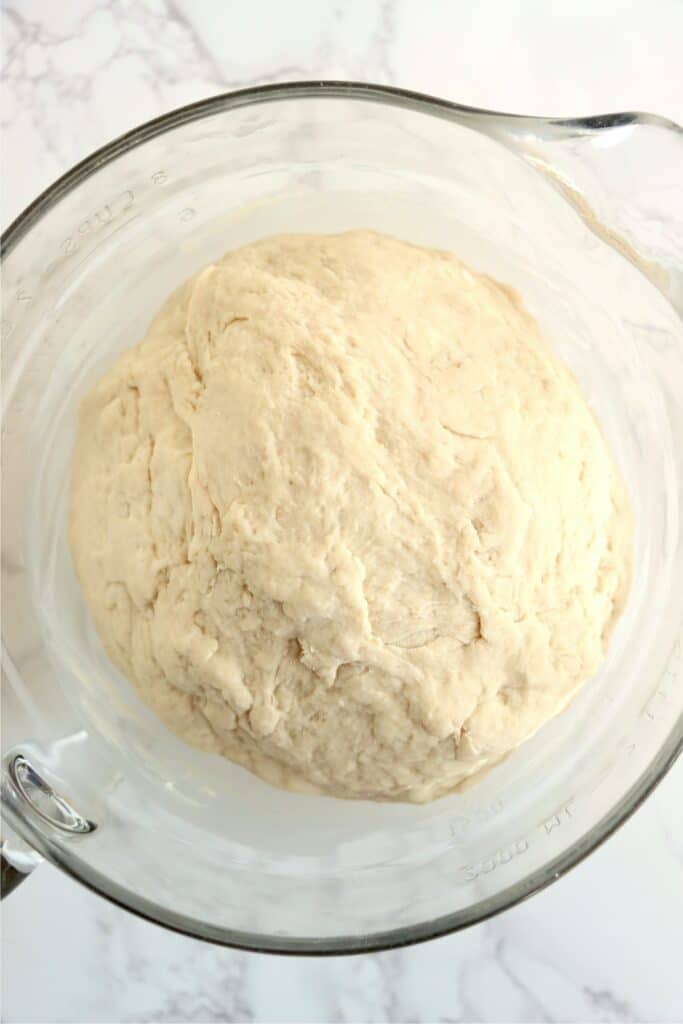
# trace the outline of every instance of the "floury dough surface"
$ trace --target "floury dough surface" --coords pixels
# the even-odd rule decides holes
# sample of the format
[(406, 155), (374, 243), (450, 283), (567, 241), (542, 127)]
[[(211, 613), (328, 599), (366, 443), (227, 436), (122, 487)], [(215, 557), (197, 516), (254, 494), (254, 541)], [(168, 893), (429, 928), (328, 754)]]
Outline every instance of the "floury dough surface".
[(456, 258), (363, 230), (336, 236), (293, 235), (270, 238), (230, 254), (189, 281), (168, 300), (140, 344), (126, 352), (85, 398), (71, 477), (71, 545), (82, 589), (109, 656), (174, 732), (197, 747), (229, 757), (277, 785), (350, 797), (423, 801), (439, 796), (515, 747), (562, 707), (599, 664), (628, 589), (632, 535), (625, 491), (596, 423), (569, 372), (552, 355), (515, 292), (467, 269)]

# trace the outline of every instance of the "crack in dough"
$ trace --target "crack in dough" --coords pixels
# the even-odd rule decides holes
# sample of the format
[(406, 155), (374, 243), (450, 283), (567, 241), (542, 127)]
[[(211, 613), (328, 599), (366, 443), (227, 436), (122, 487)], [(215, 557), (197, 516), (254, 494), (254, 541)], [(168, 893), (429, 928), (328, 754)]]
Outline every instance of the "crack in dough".
[(361, 799), (424, 801), (443, 795), (509, 752), (564, 706), (599, 664), (629, 588), (632, 538), (626, 491), (595, 421), (569, 371), (554, 358), (516, 292), (464, 267), (457, 258), (366, 231), (334, 236), (293, 235), (270, 238), (228, 254), (172, 294), (139, 344), (125, 353), (83, 400), (71, 479), (70, 542), (82, 589), (108, 654), (167, 725), (189, 743), (238, 762), (276, 785)]

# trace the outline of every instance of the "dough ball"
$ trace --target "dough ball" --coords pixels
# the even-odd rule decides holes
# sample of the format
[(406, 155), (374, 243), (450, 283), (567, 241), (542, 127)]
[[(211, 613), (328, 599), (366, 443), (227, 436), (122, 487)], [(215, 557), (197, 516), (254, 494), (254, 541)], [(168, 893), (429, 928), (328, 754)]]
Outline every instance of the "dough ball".
[(83, 401), (72, 475), (70, 541), (80, 582), (107, 653), (172, 730), (193, 745), (229, 758), (277, 785), (358, 799), (426, 801), (444, 794), (512, 749), (560, 710), (597, 667), (628, 591), (631, 549), (630, 517), (623, 484), (574, 378), (552, 354), (514, 291), (466, 268), (458, 259), (365, 230), (334, 236), (297, 235), (269, 238), (227, 255), (182, 286), (160, 311), (142, 342), (124, 354)]

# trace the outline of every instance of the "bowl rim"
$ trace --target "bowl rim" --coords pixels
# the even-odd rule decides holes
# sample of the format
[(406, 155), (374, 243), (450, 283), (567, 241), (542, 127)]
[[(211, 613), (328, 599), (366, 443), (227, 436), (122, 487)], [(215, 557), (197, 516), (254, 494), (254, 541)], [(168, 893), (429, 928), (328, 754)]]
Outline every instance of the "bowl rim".
[[(377, 952), (438, 938), (484, 921), (524, 901), (567, 873), (601, 845), (635, 812), (671, 767), (683, 748), (683, 715), (679, 716), (654, 759), (627, 792), (591, 829), (545, 865), (494, 895), (461, 910), (419, 923), (370, 934), (295, 938), (255, 933), (209, 925), (190, 916), (180, 914), (133, 893), (83, 862), (70, 848), (59, 845), (22, 815), (3, 784), (3, 797), (8, 821), (15, 831), (49, 861), (86, 887), (118, 906), (170, 930), (217, 944), (255, 952), (307, 955), (331, 955)], [(332, 80), (267, 84), (221, 93), (172, 110), (126, 132), (84, 158), (41, 193), (0, 236), (0, 260), (4, 260), (38, 220), (85, 179), (130, 150), (187, 123), (243, 107), (291, 99), (349, 99), (377, 103), (420, 112), (495, 135), (501, 130), (544, 132), (554, 138), (588, 134), (628, 124), (648, 124), (681, 133), (681, 128), (673, 121), (648, 113), (624, 112), (573, 118), (560, 118), (519, 115), (466, 106), (418, 92), (369, 83)]]
[(554, 138), (589, 134), (631, 124), (650, 125), (683, 134), (683, 128), (671, 119), (647, 112), (627, 111), (572, 117), (518, 114), (464, 105), (421, 92), (374, 83), (332, 79), (328, 80), (301, 80), (252, 86), (220, 93), (174, 109), (140, 124), (93, 151), (58, 178), (33, 200), (0, 235), (0, 259), (9, 254), (37, 219), (88, 176), (133, 148), (186, 123), (233, 109), (269, 102), (292, 99), (352, 99), (379, 103), (429, 114), (443, 119), (477, 126), (480, 130), (491, 132), (504, 127), (520, 132), (543, 130)]

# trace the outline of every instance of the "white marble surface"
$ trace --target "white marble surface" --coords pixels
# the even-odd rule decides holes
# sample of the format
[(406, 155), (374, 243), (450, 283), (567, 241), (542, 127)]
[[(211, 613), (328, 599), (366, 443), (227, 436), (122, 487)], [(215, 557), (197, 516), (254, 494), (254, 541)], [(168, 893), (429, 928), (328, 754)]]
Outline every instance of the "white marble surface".
[[(46, 865), (2, 907), (2, 1020), (15, 1022), (268, 1021), (672, 1021), (683, 1021), (683, 767), (679, 765), (623, 830), (567, 877), (529, 902), (468, 932), (410, 949), (369, 956), (320, 960), (268, 957), (215, 948), (163, 931), (105, 903)], [(386, 82), (440, 94), (465, 103), (535, 113), (573, 114), (634, 108), (650, 110), (683, 121), (683, 74), (680, 61), (683, 9), (681, 2), (588, 2), (466, 3), (407, 0), (327, 2), (320, 0), (225, 0), (14, 0), (2, 3), (2, 138), (3, 148), (2, 219), (5, 226), (43, 187), (89, 151), (142, 120), (217, 91), (265, 81), (338, 76)]]

